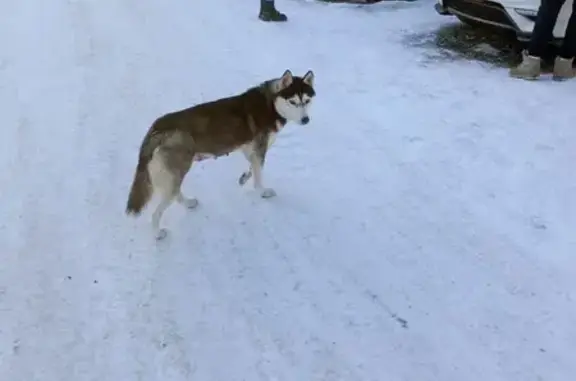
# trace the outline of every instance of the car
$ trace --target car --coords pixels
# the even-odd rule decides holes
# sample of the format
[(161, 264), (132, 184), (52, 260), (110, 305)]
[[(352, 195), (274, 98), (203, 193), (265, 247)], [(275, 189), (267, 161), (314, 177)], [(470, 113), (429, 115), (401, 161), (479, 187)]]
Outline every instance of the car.
[[(537, 14), (541, 1), (539, 0), (436, 0), (435, 9), (441, 15), (454, 15), (464, 23), (476, 26), (489, 26), (511, 31), (515, 33), (519, 41), (525, 42), (530, 39), (534, 26)], [(553, 34), (554, 39), (553, 43), (558, 43), (563, 40), (568, 22), (571, 14), (574, 0), (567, 0), (561, 10), (557, 20)]]

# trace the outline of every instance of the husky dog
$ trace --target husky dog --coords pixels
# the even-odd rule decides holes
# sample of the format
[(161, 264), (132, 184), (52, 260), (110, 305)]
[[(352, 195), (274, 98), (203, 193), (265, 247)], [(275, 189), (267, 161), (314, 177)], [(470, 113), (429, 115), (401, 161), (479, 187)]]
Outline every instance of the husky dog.
[(169, 113), (157, 118), (146, 134), (140, 147), (139, 158), (126, 207), (126, 214), (138, 216), (156, 192), (160, 195), (160, 201), (152, 215), (152, 226), (157, 239), (163, 239), (167, 234), (167, 230), (160, 227), (160, 221), (165, 210), (175, 201), (190, 209), (195, 208), (198, 204), (198, 199), (185, 197), (181, 191), (181, 184), (194, 162), (229, 154), (235, 151), (241, 151), (251, 165), (238, 179), (238, 184), (243, 185), (252, 177), (254, 187), (264, 199), (276, 196), (275, 190), (264, 186), (262, 172), (267, 151), (278, 133), (290, 120), (304, 126), (310, 122), (308, 111), (315, 94), (314, 85), (314, 73), (310, 70), (302, 77), (294, 76), (288, 69), (280, 78), (268, 80), (237, 95), (193, 106), (189, 108)]

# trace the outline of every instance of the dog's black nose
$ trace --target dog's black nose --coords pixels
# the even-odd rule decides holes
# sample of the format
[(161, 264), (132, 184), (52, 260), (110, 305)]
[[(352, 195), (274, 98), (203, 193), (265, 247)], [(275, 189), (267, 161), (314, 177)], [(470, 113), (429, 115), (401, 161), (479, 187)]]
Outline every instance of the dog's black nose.
[(301, 123), (304, 125), (309, 123), (310, 119), (310, 118), (306, 116), (307, 117), (304, 117), (301, 119)]

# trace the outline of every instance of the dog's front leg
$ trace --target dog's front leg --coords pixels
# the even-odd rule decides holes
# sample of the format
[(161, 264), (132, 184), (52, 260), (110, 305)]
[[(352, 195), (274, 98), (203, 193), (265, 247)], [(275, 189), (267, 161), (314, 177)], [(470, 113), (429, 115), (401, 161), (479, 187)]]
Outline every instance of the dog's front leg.
[(262, 174), (265, 161), (266, 154), (268, 146), (268, 137), (266, 136), (261, 139), (257, 139), (252, 145), (253, 148), (250, 154), (251, 172), (253, 176), (253, 180), (254, 188), (260, 192), (261, 197), (268, 198), (276, 196), (276, 192), (271, 188), (267, 188), (263, 186), (263, 176)]
[[(247, 171), (243, 172), (240, 176), (238, 180), (239, 185), (241, 186), (245, 185), (248, 180), (252, 177), (252, 166), (250, 166)], [(242, 151), (246, 159), (251, 163), (251, 155), (254, 150), (254, 143), (251, 143), (243, 148)], [(273, 144), (276, 138), (276, 133), (268, 134), (267, 141), (267, 150)]]
[[(252, 177), (252, 166), (250, 166), (248, 170), (242, 173), (238, 180), (239, 185), (242, 186)], [(251, 157), (253, 150), (252, 144), (250, 144), (250, 145), (243, 148), (242, 151), (246, 159), (251, 163)]]

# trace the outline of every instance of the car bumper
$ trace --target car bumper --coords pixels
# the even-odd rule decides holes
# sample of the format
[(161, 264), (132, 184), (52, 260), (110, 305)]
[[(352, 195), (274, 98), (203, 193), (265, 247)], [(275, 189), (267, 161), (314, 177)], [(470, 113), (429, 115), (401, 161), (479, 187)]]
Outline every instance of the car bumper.
[(440, 14), (450, 14), (455, 15), (481, 23), (490, 25), (505, 29), (513, 30), (519, 32), (520, 30), (515, 21), (510, 16), (507, 10), (500, 4), (495, 2), (482, 0), (439, 0), (437, 4), (437, 12), (446, 12)]
[[(516, 4), (507, 1), (504, 6), (502, 3), (488, 0), (437, 0), (434, 6), (436, 12), (442, 15), (453, 15), (482, 24), (488, 25), (515, 32), (519, 41), (526, 41), (530, 39), (536, 18), (537, 9), (516, 8)], [(566, 21), (561, 25), (556, 25), (554, 32), (553, 44), (557, 44), (561, 42), (564, 35)]]

